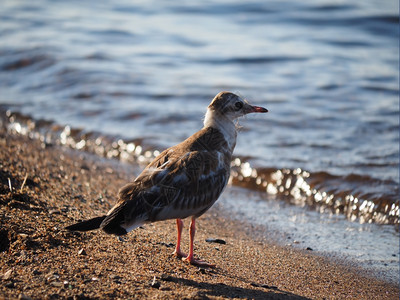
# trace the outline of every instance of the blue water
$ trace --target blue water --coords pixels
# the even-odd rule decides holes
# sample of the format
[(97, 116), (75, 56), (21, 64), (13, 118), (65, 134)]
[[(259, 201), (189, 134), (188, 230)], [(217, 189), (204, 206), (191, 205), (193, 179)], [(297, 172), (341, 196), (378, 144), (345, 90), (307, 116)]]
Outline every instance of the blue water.
[[(252, 115), (241, 121), (244, 127), (240, 132), (235, 153), (246, 164), (236, 164), (245, 171), (251, 165), (262, 178), (283, 177), (267, 184), (267, 193), (294, 196), (288, 203), (314, 206), (322, 197), (339, 215), (345, 206), (365, 209), (371, 215), (360, 222), (398, 223), (399, 201), (399, 2), (394, 0), (358, 1), (311, 0), (305, 1), (205, 1), (198, 2), (159, 1), (27, 1), (5, 0), (0, 8), (0, 108), (25, 114), (34, 120), (46, 119), (61, 126), (69, 126), (85, 133), (96, 132), (159, 150), (177, 143), (199, 129), (207, 106), (215, 94), (224, 89), (239, 93), (253, 103), (269, 108), (268, 115)], [(294, 191), (301, 196), (316, 190), (311, 199), (299, 201), (285, 185), (301, 174), (310, 180), (308, 190)], [(355, 214), (343, 213), (352, 221)], [(328, 203), (331, 195), (338, 205)]]

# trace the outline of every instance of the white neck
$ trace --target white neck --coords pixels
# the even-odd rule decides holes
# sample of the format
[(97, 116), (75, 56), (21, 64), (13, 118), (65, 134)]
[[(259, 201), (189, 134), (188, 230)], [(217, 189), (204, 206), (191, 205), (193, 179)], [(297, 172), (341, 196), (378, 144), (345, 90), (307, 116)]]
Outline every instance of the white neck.
[(215, 111), (210, 109), (207, 109), (207, 110), (204, 121), (204, 127), (212, 127), (217, 129), (220, 130), (228, 144), (228, 146), (232, 152), (236, 144), (236, 138), (237, 134), (235, 125), (232, 120), (224, 116), (222, 116)]

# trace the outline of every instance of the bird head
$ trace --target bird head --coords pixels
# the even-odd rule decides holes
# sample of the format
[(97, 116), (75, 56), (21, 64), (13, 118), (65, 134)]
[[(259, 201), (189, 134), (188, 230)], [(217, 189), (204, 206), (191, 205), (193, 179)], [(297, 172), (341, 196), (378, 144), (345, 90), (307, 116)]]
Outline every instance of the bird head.
[(232, 121), (240, 117), (250, 113), (265, 113), (269, 111), (262, 107), (250, 105), (246, 100), (233, 93), (229, 92), (221, 92), (216, 95), (208, 107), (212, 112), (229, 119)]

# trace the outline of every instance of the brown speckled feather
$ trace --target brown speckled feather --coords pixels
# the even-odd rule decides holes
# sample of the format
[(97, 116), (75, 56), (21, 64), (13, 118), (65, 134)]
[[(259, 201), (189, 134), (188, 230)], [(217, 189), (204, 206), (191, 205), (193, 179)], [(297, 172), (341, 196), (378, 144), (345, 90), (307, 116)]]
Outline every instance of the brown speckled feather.
[(223, 134), (217, 129), (207, 126), (181, 143), (164, 151), (150, 163), (136, 179), (122, 188), (119, 193), (119, 203), (108, 215), (102, 226), (107, 225), (107, 219), (116, 221), (116, 218), (124, 228), (135, 227), (136, 224), (176, 218), (185, 218), (189, 216), (199, 216), (209, 209), (218, 198), (228, 181), (230, 172), (231, 150), (228, 146)]

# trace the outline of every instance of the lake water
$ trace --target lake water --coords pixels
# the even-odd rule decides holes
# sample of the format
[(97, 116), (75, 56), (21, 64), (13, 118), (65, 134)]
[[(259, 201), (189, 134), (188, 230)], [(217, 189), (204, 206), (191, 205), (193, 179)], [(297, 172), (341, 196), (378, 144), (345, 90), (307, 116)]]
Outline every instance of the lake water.
[[(250, 115), (240, 122), (244, 126), (239, 134), (233, 163), (232, 182), (236, 185), (256, 190), (294, 207), (317, 212), (323, 216), (341, 216), (341, 227), (351, 220), (365, 226), (373, 223), (396, 240), (399, 220), (399, 1), (336, 1), (332, 0), (284, 1), (210, 1), (195, 2), (163, 1), (106, 1), (94, 2), (68, 1), (11, 1), (2, 1), (0, 13), (0, 106), (10, 122), (10, 132), (35, 134), (48, 142), (54, 142), (112, 157), (145, 162), (163, 149), (179, 142), (199, 129), (207, 106), (215, 94), (223, 90), (237, 92), (251, 102), (270, 109), (267, 115)], [(317, 222), (313, 226), (324, 226)]]

